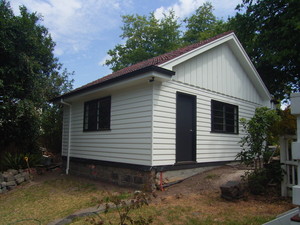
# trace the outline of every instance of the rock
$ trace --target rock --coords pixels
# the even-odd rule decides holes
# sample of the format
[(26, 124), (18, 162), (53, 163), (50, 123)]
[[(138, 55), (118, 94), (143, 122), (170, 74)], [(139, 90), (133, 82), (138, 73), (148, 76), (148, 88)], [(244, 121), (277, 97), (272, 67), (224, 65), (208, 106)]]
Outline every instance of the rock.
[(1, 182), (1, 184), (2, 188), (6, 187), (6, 182)]
[(14, 181), (15, 180), (14, 176), (10, 173), (5, 172), (3, 175), (5, 183), (6, 182)]
[(17, 185), (16, 181), (8, 181), (10, 182), (6, 182), (6, 186), (8, 187), (12, 186), (16, 186)]
[(14, 186), (7, 186), (7, 190), (12, 190), (16, 188), (18, 186), (16, 185)]
[(23, 177), (23, 175), (19, 173), (19, 174), (14, 175), (15, 180), (16, 179), (20, 179), (19, 178)]
[(21, 178), (16, 179), (16, 182), (18, 185), (24, 182), (25, 180), (25, 178), (23, 177), (19, 177)]
[(19, 170), (10, 169), (2, 173), (0, 173), (0, 194), (3, 193), (4, 193), (17, 187), (17, 185), (19, 185), (25, 181), (27, 181), (30, 179), (30, 175), (28, 172), (24, 172), (26, 171), (19, 169), (21, 170)]
[(8, 191), (6, 187), (2, 188), (2, 193), (6, 193)]
[(18, 174), (18, 170), (13, 169), (9, 169), (8, 171), (7, 169), (7, 172), (12, 174), (13, 175), (17, 175)]
[(221, 197), (225, 198), (224, 199), (232, 201), (233, 200), (239, 199), (243, 197), (244, 197), (245, 187), (243, 183), (242, 182), (234, 181), (229, 181), (224, 185), (223, 185), (220, 187), (221, 191)]
[(31, 178), (30, 177), (28, 172), (23, 172), (22, 175), (23, 176), (25, 181), (27, 181)]

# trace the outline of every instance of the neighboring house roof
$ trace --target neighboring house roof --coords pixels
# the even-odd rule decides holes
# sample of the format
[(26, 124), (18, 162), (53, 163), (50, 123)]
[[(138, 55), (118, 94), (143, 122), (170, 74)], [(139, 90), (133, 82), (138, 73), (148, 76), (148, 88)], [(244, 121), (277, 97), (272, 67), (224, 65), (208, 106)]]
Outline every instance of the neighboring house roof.
[[(168, 53), (163, 54), (141, 62), (135, 64), (122, 69), (82, 86), (52, 100), (56, 101), (65, 97), (71, 96), (88, 91), (92, 89), (97, 88), (103, 85), (110, 84), (114, 82), (120, 81), (121, 79), (125, 79), (144, 72), (153, 71), (159, 72), (170, 76), (174, 75), (174, 72), (168, 69), (163, 65), (165, 65), (176, 60), (176, 58), (184, 56), (193, 51), (205, 46), (226, 36), (230, 35), (234, 35), (234, 31), (229, 31), (203, 41), (181, 48)], [(256, 74), (257, 78), (265, 90), (267, 92), (268, 92), (256, 71), (253, 65), (251, 64)]]

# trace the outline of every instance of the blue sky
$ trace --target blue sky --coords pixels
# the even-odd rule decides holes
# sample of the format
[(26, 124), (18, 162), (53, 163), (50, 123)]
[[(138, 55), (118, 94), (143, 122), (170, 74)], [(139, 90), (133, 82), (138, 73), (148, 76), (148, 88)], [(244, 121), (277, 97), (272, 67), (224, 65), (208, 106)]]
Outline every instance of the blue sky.
[[(132, 14), (149, 15), (150, 12), (155, 12), (156, 17), (160, 18), (162, 14), (170, 9), (174, 9), (176, 15), (179, 19), (183, 19), (194, 13), (197, 8), (203, 4), (206, 0), (11, 0), (11, 5), (15, 13), (19, 13), (18, 9), (19, 5), (25, 5), (29, 11), (39, 13), (43, 16), (43, 20), (42, 24), (47, 27), (53, 39), (56, 43), (55, 51), (55, 55), (63, 65), (69, 72), (74, 71), (74, 89), (111, 73), (109, 67), (102, 65), (108, 56), (107, 51), (122, 41), (120, 37), (122, 24), (121, 15)], [(214, 14), (219, 18), (225, 19), (235, 14), (235, 7), (243, 0), (210, 0), (215, 9)]]

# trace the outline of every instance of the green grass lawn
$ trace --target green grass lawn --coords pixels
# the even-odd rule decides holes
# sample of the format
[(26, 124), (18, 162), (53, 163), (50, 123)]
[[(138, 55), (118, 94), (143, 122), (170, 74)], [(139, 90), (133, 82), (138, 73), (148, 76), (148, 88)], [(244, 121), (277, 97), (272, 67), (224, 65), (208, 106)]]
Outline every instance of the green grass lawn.
[(77, 210), (97, 205), (99, 200), (108, 195), (108, 192), (99, 189), (92, 183), (87, 183), (86, 181), (78, 180), (73, 177), (64, 176), (40, 182), (32, 182), (7, 193), (0, 195), (0, 224), (31, 224), (29, 225), (38, 224), (46, 224), (56, 219), (65, 217), (73, 213)]
[[(168, 198), (163, 201), (157, 201), (139, 209), (132, 210), (129, 216), (133, 219), (137, 219), (141, 217), (145, 219), (152, 217), (153, 221), (151, 224), (156, 225), (166, 224), (195, 225), (259, 225), (274, 219), (279, 214), (292, 208), (292, 206), (288, 201), (279, 199), (276, 201), (264, 201), (267, 199), (250, 199), (233, 202), (229, 202), (220, 198), (219, 193), (213, 192), (208, 192), (205, 194), (193, 194), (190, 196), (184, 196), (179, 199), (173, 196)], [(112, 210), (107, 214), (101, 213), (100, 215), (105, 224), (119, 224), (118, 213), (116, 210)], [(71, 224), (73, 225), (90, 224), (91, 217), (75, 219)], [(98, 216), (93, 216), (96, 222), (100, 221)]]

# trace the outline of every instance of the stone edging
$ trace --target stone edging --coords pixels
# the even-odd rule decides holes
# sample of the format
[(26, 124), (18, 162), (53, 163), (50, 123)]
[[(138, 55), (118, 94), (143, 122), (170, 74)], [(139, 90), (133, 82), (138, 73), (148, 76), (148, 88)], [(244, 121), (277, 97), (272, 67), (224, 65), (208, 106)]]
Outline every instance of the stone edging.
[(30, 178), (29, 173), (23, 170), (20, 170), (10, 169), (2, 173), (0, 171), (0, 194), (5, 193), (10, 190), (12, 190), (22, 183), (26, 181), (29, 181)]

